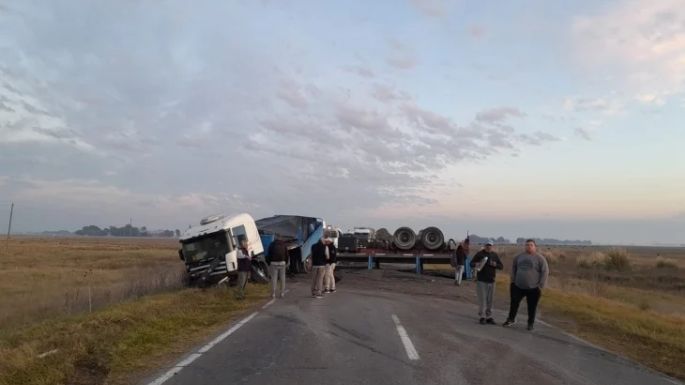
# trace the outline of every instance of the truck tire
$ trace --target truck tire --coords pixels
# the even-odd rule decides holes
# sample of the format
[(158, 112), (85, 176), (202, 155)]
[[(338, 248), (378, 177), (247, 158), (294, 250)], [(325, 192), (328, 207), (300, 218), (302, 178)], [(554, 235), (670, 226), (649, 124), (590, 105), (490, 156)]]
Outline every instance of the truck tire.
[(443, 247), (444, 243), (444, 236), (442, 232), (439, 228), (435, 227), (427, 227), (421, 231), (420, 235), (422, 244), (427, 250), (435, 251)]
[(264, 262), (260, 261), (252, 263), (252, 268), (251, 277), (254, 282), (261, 283), (267, 283), (270, 281), (268, 265)]
[(416, 244), (417, 237), (415, 232), (411, 228), (405, 227), (399, 227), (395, 232), (393, 238), (393, 242), (396, 248), (402, 250), (409, 250), (413, 248)]

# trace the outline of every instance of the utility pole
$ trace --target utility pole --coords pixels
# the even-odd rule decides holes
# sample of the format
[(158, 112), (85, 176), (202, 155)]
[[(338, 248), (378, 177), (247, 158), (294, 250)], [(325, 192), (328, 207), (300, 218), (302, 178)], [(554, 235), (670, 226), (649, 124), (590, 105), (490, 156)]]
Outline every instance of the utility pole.
[(6, 247), (8, 250), (11, 230), (12, 221), (13, 215), (13, 210), (14, 204), (12, 201), (11, 205), (11, 209), (10, 212), (8, 228), (7, 233), (6, 243)]

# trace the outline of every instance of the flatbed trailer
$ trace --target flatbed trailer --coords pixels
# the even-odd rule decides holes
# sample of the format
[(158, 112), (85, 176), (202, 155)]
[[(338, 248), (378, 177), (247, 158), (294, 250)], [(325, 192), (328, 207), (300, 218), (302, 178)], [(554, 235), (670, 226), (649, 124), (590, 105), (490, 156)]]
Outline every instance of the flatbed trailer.
[[(338, 252), (337, 259), (340, 262), (351, 262), (366, 263), (369, 270), (376, 269), (380, 269), (381, 263), (406, 264), (414, 264), (416, 274), (422, 274), (424, 269), (424, 264), (450, 264), (451, 258), (451, 254), (447, 252), (433, 252), (416, 250), (402, 251), (396, 250), (374, 249), (369, 248), (367, 249), (362, 249), (355, 253), (345, 252)], [(467, 279), (472, 277), (472, 270), (469, 265), (470, 258), (467, 258), (465, 269), (465, 275)]]

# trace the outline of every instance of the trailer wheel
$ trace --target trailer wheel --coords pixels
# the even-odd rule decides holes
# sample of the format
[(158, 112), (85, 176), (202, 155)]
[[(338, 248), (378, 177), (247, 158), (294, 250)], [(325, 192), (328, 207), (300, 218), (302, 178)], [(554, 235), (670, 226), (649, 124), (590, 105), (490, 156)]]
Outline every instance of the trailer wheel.
[(261, 283), (269, 283), (269, 273), (267, 263), (259, 261), (261, 262), (256, 262), (252, 264), (252, 272), (251, 277), (254, 282)]

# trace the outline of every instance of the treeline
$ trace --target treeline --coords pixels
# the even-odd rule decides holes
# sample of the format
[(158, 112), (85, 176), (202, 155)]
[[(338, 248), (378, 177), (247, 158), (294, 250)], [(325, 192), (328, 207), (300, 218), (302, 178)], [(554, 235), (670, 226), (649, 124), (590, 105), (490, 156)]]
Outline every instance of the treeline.
[(79, 230), (75, 231), (74, 234), (84, 236), (103, 236), (126, 237), (179, 237), (181, 233), (179, 229), (173, 230), (162, 230), (150, 231), (144, 226), (139, 228), (128, 224), (122, 227), (110, 226), (106, 228), (101, 228), (95, 225), (91, 225), (85, 226)]
[(471, 243), (472, 244), (484, 244), (490, 241), (496, 244), (510, 244), (511, 242), (510, 240), (505, 238), (501, 236), (497, 238), (492, 238), (479, 236), (474, 234), (472, 234), (468, 236)]
[[(533, 238), (537, 244), (546, 245), (585, 245), (587, 246), (592, 245), (592, 242), (588, 240), (562, 240), (547, 238)], [(516, 243), (520, 245), (525, 244), (525, 241), (529, 238), (518, 237)]]
[[(563, 240), (548, 238), (533, 238), (537, 244), (544, 245), (592, 245), (592, 242), (588, 240)], [(490, 241), (494, 243), (499, 245), (512, 244), (510, 240), (503, 237), (492, 238), (484, 237), (473, 234), (469, 236), (471, 244), (484, 244)], [(521, 245), (525, 244), (525, 241), (530, 238), (520, 237), (516, 239), (516, 244)]]

